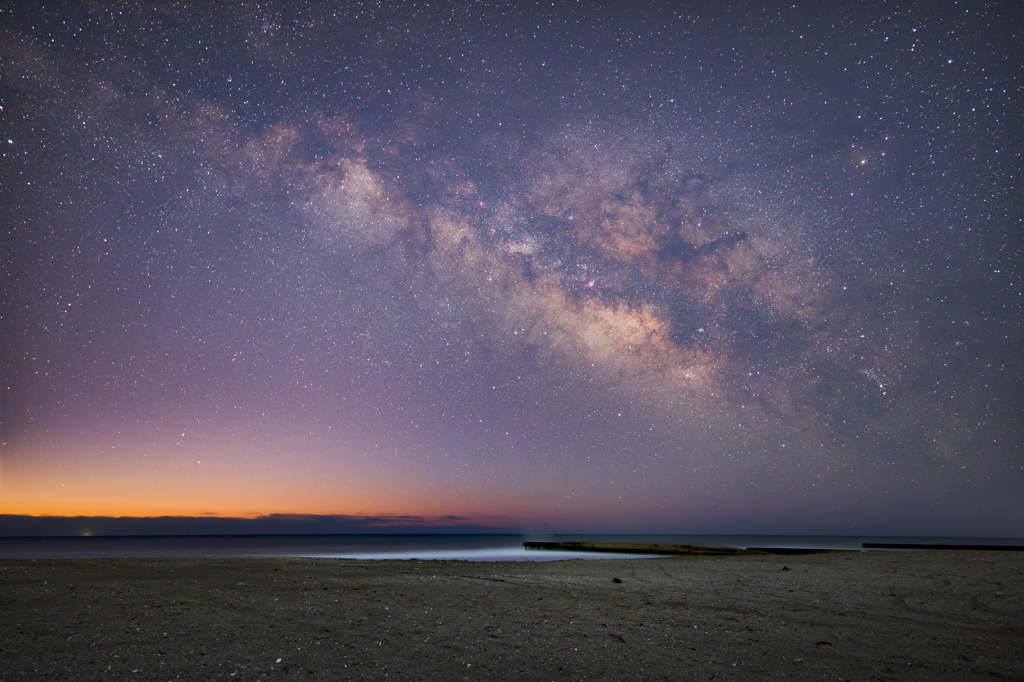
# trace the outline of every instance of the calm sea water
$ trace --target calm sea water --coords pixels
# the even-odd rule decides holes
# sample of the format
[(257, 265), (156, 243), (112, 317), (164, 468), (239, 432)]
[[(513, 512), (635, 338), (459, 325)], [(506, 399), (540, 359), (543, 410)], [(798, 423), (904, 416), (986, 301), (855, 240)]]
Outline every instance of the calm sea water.
[(225, 556), (323, 557), (382, 560), (395, 559), (494, 561), (546, 561), (570, 559), (617, 559), (647, 557), (651, 555), (606, 554), (585, 552), (567, 552), (523, 549), (523, 541), (570, 541), (716, 545), (732, 547), (776, 547), (846, 549), (860, 549), (863, 542), (1024, 545), (1023, 539), (985, 538), (947, 538), (840, 536), (640, 535), (553, 535), (388, 534), (360, 535), (235, 535), (213, 536), (133, 536), (0, 538), (0, 559)]

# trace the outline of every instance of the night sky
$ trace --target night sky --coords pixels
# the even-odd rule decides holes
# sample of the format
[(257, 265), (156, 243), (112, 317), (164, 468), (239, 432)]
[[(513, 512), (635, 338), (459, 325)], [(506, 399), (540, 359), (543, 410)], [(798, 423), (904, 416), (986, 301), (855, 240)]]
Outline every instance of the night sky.
[(665, 3), (624, 10), (618, 3), (143, 3), (0, 4), (0, 370), (3, 380), (0, 515), (199, 516), (324, 515), (410, 524), (583, 531), (1024, 535), (1022, 192), (1022, 26), (1018, 2), (923, 2), (791, 3), (767, 11), (757, 3)]

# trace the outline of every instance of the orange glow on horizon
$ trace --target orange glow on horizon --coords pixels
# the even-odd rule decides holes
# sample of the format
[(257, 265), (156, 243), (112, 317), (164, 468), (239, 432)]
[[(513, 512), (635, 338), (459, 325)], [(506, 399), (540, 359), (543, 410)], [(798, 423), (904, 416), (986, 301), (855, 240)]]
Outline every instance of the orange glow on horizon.
[(304, 466), (285, 466), (271, 457), (242, 456), (235, 450), (197, 452), (185, 457), (179, 452), (152, 450), (144, 457), (111, 456), (95, 449), (81, 448), (61, 463), (60, 456), (72, 449), (57, 449), (6, 457), (0, 472), (0, 514), (47, 516), (159, 517), (166, 516), (254, 519), (271, 515), (334, 515), (350, 517), (410, 517), (414, 519), (437, 519), (439, 525), (458, 525), (459, 520), (445, 520), (450, 516), (468, 519), (460, 523), (476, 523), (475, 518), (487, 519), (493, 525), (495, 519), (514, 519), (519, 522), (542, 518), (544, 512), (558, 512), (558, 500), (552, 501), (544, 485), (524, 487), (498, 486), (485, 480), (466, 481), (454, 486), (452, 481), (384, 461), (368, 464), (354, 457), (347, 461), (317, 461)]

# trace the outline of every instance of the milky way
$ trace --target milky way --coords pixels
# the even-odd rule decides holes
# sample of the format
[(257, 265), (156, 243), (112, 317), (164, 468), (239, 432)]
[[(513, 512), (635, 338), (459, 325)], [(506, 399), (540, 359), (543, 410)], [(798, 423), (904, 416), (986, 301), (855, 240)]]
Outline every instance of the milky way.
[(0, 514), (339, 514), (522, 528), (720, 532), (1020, 534), (1024, 504), (1021, 411), (1020, 25), (1011, 3), (870, 4), (831, 15), (800, 9), (625, 10), (560, 4), (535, 8), (481, 4), (380, 8), (325, 3), (199, 6), (149, 5), (6, 5), (2, 50), (3, 450)]

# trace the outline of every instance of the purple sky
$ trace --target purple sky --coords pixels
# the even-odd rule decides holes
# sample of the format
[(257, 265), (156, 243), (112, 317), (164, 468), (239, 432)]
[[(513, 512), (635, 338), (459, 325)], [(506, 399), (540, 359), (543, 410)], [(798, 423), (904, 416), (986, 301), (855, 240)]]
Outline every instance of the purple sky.
[(0, 515), (253, 517), (280, 514), (396, 519), (396, 523), (542, 530), (1020, 536), (1024, 531), (1022, 400), (1021, 28), (1015, 3), (864, 3), (829, 14), (821, 5), (632, 9), (576, 3), (364, 6), (313, 2), (260, 5), (0, 5), (0, 167), (2, 434)]

